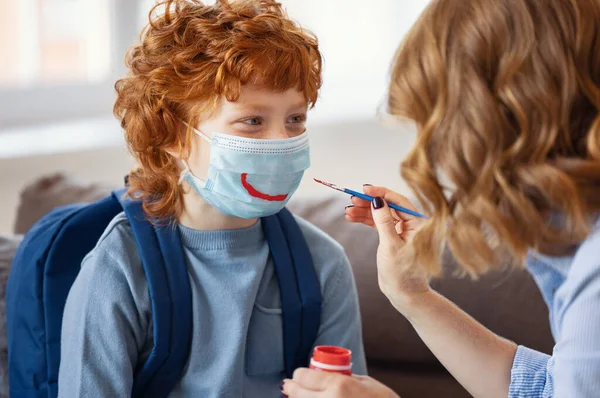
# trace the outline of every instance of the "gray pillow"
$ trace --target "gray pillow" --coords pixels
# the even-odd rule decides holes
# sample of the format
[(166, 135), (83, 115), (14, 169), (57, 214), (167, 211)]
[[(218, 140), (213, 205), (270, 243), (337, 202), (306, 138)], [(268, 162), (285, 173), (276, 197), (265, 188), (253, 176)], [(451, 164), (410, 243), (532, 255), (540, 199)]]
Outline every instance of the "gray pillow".
[(34, 223), (51, 210), (57, 207), (73, 203), (88, 202), (93, 202), (107, 195), (115, 188), (107, 185), (92, 183), (88, 183), (80, 181), (71, 176), (61, 173), (51, 175), (43, 176), (24, 188), (20, 196), (20, 202), (17, 211), (14, 229), (15, 234), (23, 234), (27, 232)]

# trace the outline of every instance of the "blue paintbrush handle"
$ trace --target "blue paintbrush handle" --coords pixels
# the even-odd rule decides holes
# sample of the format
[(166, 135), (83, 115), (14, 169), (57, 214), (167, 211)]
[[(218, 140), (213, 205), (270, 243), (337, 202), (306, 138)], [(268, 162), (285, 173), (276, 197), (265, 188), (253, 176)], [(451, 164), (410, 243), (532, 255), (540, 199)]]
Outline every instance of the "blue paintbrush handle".
[[(421, 218), (425, 219), (428, 218), (419, 213), (409, 209), (391, 203), (387, 203), (389, 207), (398, 211)], [(349, 189), (345, 188), (345, 192), (352, 195), (371, 202), (374, 198), (368, 195)]]

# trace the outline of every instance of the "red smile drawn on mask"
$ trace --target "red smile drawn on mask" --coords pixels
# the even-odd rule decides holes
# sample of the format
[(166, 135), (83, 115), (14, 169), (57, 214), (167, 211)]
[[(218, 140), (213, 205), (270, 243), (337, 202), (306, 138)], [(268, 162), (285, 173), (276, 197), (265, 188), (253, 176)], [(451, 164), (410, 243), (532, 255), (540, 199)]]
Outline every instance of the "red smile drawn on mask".
[(254, 188), (247, 180), (247, 173), (241, 173), (241, 181), (242, 185), (247, 191), (251, 196), (262, 199), (268, 201), (274, 201), (272, 202), (280, 201), (284, 201), (288, 198), (288, 194), (278, 195), (273, 196), (268, 194), (263, 193)]

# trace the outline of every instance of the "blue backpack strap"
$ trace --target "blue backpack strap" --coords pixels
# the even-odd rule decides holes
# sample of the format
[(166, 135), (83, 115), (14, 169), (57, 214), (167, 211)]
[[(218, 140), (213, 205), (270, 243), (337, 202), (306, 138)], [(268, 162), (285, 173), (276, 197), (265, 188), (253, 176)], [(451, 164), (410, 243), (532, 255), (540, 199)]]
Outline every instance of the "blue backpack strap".
[(279, 221), (276, 215), (262, 218), (262, 224), (270, 249), (271, 255), (274, 261), (275, 271), (279, 284), (282, 302), (282, 306), (284, 357), (284, 364), (286, 377), (291, 378), (295, 369), (297, 368), (296, 363), (297, 354), (301, 343), (301, 325), (302, 313), (301, 302), (295, 273), (293, 270), (293, 262), (289, 248)]
[(316, 340), (320, 323), (321, 307), (321, 296), (320, 283), (315, 271), (311, 255), (308, 246), (300, 229), (293, 216), (286, 208), (279, 213), (262, 219), (262, 223), (274, 263), (276, 275), (279, 283), (282, 301), (283, 321), (284, 362), (286, 376), (291, 378), (295, 369), (302, 366), (307, 366), (313, 344)]
[(317, 338), (321, 322), (322, 297), (320, 281), (317, 275), (309, 248), (305, 238), (300, 228), (291, 212), (286, 207), (277, 214), (291, 253), (296, 278), (298, 286), (302, 309), (301, 332), (301, 341), (298, 350), (296, 360), (297, 366), (307, 366), (313, 346)]
[(172, 225), (157, 227), (147, 220), (140, 201), (131, 200), (123, 197), (123, 191), (117, 191), (112, 194), (119, 199), (131, 226), (137, 244), (147, 280), (151, 302), (153, 318), (154, 346), (147, 360), (136, 372), (132, 394), (132, 397), (167, 397), (181, 377), (190, 350), (192, 331), (192, 297), (186, 261), (178, 230)]

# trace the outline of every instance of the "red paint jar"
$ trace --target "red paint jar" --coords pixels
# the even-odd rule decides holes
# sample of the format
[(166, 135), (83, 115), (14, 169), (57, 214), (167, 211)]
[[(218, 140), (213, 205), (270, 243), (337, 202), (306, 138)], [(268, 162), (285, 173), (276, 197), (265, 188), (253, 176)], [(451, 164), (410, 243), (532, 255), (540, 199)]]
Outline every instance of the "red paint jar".
[(312, 359), (311, 357), (310, 368), (313, 369), (327, 372), (338, 373), (348, 375), (352, 375), (352, 352), (349, 350), (344, 348), (332, 346), (317, 346), (314, 350)]

